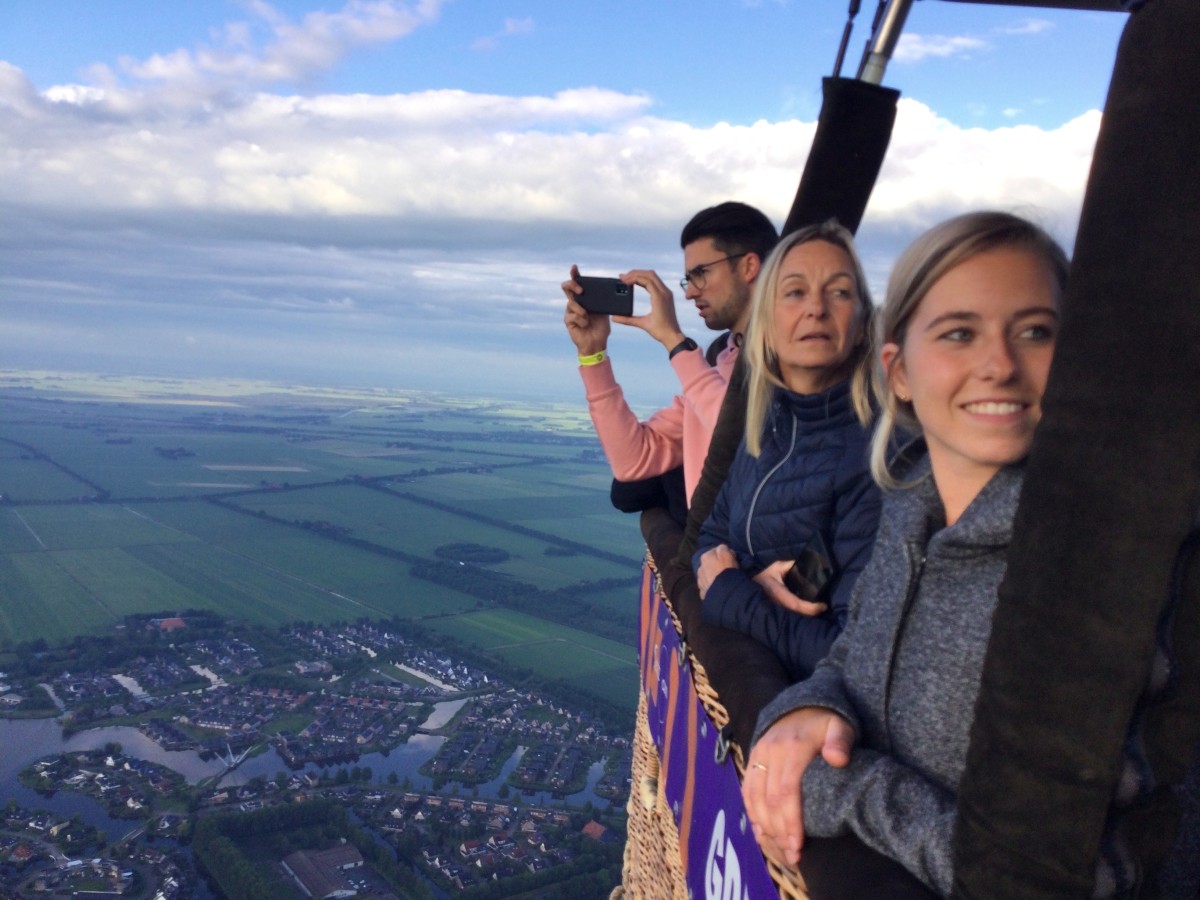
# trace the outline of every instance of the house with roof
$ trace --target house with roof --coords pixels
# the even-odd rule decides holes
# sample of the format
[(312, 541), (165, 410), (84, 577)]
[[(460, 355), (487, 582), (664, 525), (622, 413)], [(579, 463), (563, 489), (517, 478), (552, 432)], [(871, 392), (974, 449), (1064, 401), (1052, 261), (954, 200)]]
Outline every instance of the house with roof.
[(582, 832), (585, 836), (602, 843), (616, 843), (619, 839), (609, 829), (592, 819), (583, 827)]
[(342, 844), (324, 851), (303, 850), (292, 853), (282, 861), (282, 866), (306, 896), (323, 900), (336, 900), (356, 896), (357, 890), (347, 878), (347, 873), (364, 865), (361, 853), (352, 844)]

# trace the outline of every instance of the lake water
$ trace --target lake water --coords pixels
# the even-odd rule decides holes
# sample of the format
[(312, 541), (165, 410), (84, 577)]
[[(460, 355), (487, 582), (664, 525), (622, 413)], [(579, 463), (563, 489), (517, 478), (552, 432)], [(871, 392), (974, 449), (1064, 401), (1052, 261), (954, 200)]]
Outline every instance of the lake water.
[[(82, 794), (61, 790), (49, 799), (19, 784), (18, 775), (22, 768), (41, 758), (67, 751), (100, 749), (110, 742), (119, 743), (127, 755), (166, 766), (184, 776), (190, 784), (221, 773), (225, 765), (217, 759), (205, 761), (194, 751), (167, 751), (133, 727), (124, 726), (99, 728), (77, 732), (65, 740), (58, 722), (52, 719), (0, 720), (0, 804), (14, 798), (25, 807), (45, 809), (63, 816), (79, 814), (82, 820), (104, 831), (111, 840), (135, 827), (133, 822), (111, 819), (100, 804)], [(370, 767), (374, 783), (386, 784), (389, 774), (394, 772), (400, 784), (407, 779), (415, 791), (431, 790), (433, 782), (417, 770), (438, 751), (445, 739), (439, 736), (419, 734), (386, 753), (363, 754), (357, 761), (339, 766), (307, 766), (302, 772)], [(221, 777), (220, 786), (240, 786), (257, 776), (272, 780), (279, 772), (292, 772), (272, 747)], [(508, 757), (496, 778), (478, 786), (461, 786), (459, 792), (497, 800), (510, 775), (528, 748), (520, 746)], [(608, 807), (609, 801), (594, 794), (594, 788), (604, 772), (603, 761), (592, 765), (584, 790), (566, 797), (568, 804), (580, 807), (589, 801), (598, 808)], [(446, 724), (466, 701), (456, 700), (436, 704), (424, 727), (433, 729)], [(549, 792), (520, 793), (510, 785), (507, 791), (508, 801), (540, 805), (556, 802)]]

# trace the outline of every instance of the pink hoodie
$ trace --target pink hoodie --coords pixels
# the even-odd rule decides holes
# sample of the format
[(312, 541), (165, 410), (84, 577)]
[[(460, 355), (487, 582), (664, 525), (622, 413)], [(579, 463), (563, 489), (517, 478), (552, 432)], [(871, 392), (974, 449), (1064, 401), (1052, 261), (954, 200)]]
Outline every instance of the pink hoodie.
[(654, 413), (644, 422), (640, 422), (625, 401), (622, 390), (614, 377), (610, 359), (592, 366), (581, 366), (580, 370), (593, 423), (615, 477), (626, 482), (664, 473), (682, 463), (689, 502), (700, 477), (717, 417), (724, 398), (729, 377), (739, 350), (731, 340), (718, 357), (716, 367), (709, 366), (701, 349), (677, 353), (671, 361), (682, 387), (682, 394), (675, 396), (671, 405)]

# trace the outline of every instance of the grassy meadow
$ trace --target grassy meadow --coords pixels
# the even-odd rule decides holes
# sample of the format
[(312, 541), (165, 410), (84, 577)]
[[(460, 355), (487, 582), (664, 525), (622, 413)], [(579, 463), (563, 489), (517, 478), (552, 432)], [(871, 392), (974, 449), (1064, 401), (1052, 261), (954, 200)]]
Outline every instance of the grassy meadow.
[(429, 623), (433, 630), (477, 646), (515, 666), (538, 672), (554, 672), (556, 677), (582, 690), (594, 693), (615, 704), (623, 705), (636, 700), (639, 682), (639, 673), (635, 649), (564, 626), (557, 626), (529, 616), (506, 610), (488, 610)]
[[(0, 374), (0, 647), (41, 639), (54, 644), (81, 634), (104, 635), (130, 614), (208, 608), (230, 618), (268, 625), (297, 621), (331, 622), (361, 618), (410, 620), (502, 661), (631, 707), (636, 699), (636, 588), (642, 548), (636, 517), (617, 513), (608, 503), (609, 474), (582, 408), (516, 408), (490, 401), (374, 391), (329, 391), (250, 384), (10, 373)], [(464, 563), (454, 557), (458, 544), (476, 549)], [(488, 585), (505, 585), (506, 596), (490, 596)]]

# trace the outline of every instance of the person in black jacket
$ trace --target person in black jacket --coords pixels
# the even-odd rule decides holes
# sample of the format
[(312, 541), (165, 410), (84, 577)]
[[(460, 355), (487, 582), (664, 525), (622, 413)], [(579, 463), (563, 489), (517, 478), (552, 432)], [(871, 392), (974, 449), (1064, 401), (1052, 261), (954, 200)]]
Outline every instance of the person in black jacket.
[(864, 276), (850, 233), (834, 221), (796, 231), (783, 240), (768, 259), (755, 290), (745, 350), (749, 367), (745, 437), (700, 535), (694, 561), (705, 621), (746, 633), (775, 650), (793, 681), (807, 677), (845, 625), (852, 585), (868, 559), (878, 523), (881, 496), (869, 473), (870, 365), (867, 351), (872, 309)]

